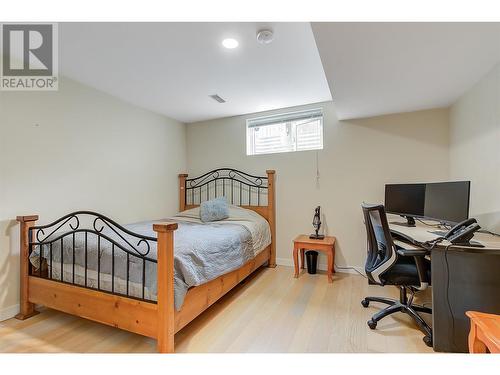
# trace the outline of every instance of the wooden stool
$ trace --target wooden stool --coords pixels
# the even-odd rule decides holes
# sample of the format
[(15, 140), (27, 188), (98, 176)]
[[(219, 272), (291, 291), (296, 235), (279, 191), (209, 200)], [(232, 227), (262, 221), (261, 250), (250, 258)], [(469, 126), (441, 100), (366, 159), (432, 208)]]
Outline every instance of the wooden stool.
[(301, 268), (304, 269), (304, 256), (305, 250), (316, 250), (327, 254), (327, 265), (328, 269), (327, 274), (329, 283), (333, 282), (334, 265), (335, 249), (335, 244), (336, 238), (332, 236), (325, 236), (323, 240), (310, 239), (308, 235), (299, 235), (293, 240), (294, 244), (293, 255), (295, 272), (294, 277), (298, 279), (299, 273), (298, 254), (300, 249), (301, 263)]
[(471, 320), (471, 326), (468, 341), (470, 353), (487, 353), (488, 351), (491, 353), (500, 353), (500, 315), (490, 314), (473, 311), (467, 311), (466, 314)]

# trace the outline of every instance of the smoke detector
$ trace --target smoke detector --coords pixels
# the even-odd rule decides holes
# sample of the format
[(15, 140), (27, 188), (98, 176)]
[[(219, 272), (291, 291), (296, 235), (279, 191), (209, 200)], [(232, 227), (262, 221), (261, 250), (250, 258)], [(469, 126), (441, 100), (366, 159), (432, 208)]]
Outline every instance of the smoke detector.
[(274, 37), (273, 33), (274, 32), (268, 29), (264, 29), (257, 32), (257, 41), (261, 44), (268, 44), (272, 42)]

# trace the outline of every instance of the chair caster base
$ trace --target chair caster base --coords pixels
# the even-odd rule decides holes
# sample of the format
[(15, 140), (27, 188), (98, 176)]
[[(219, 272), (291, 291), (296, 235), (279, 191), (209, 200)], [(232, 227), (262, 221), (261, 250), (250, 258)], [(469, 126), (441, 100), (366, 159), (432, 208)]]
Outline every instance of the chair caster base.
[(433, 340), (431, 336), (424, 336), (423, 339), (424, 343), (429, 347), (433, 347)]
[[(400, 286), (400, 300), (395, 300), (382, 297), (366, 297), (361, 301), (361, 305), (366, 308), (372, 302), (380, 303), (388, 305), (387, 307), (381, 310), (374, 315), (367, 322), (368, 327), (373, 330), (377, 327), (377, 322), (389, 315), (400, 312), (407, 314), (413, 319), (419, 328), (424, 334), (423, 342), (429, 347), (433, 347), (433, 340), (432, 329), (417, 312), (432, 313), (432, 309), (419, 305), (412, 305), (415, 290), (410, 287)], [(407, 297), (408, 289), (411, 294), (410, 298)]]
[(378, 323), (374, 320), (372, 319), (368, 321), (367, 320), (367, 325), (368, 325), (370, 329), (374, 330), (376, 328), (377, 324)]

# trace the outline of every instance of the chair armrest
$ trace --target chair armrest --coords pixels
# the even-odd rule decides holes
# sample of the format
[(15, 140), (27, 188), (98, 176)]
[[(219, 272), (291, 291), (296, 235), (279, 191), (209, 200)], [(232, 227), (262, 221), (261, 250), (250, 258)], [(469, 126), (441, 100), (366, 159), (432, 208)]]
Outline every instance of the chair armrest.
[(421, 286), (417, 289), (423, 290), (427, 288), (430, 282), (427, 275), (427, 268), (425, 264), (425, 256), (431, 253), (430, 251), (422, 248), (416, 248), (408, 249), (400, 248), (396, 250), (399, 256), (412, 256), (414, 259), (416, 265), (419, 278)]
[(413, 257), (420, 256), (425, 256), (431, 253), (429, 252), (431, 251), (421, 248), (414, 248), (412, 249), (397, 249), (397, 251), (398, 255), (405, 256), (415, 256)]
[(396, 251), (399, 256), (409, 256), (413, 257), (417, 268), (418, 275), (420, 282), (420, 287), (416, 289), (422, 290), (426, 289), (430, 283), (427, 273), (427, 268), (425, 260), (425, 256), (430, 255), (430, 251), (421, 247), (421, 245), (414, 240), (414, 239), (396, 231), (391, 231), (391, 235), (393, 236), (393, 242), (396, 247)]

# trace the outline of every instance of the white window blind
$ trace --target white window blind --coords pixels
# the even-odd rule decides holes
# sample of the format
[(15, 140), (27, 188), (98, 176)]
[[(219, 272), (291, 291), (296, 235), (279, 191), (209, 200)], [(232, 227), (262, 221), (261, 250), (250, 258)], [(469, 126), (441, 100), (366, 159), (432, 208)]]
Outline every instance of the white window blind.
[(323, 149), (323, 117), (321, 109), (310, 110), (283, 114), (263, 117), (247, 120), (247, 155), (253, 155)]

